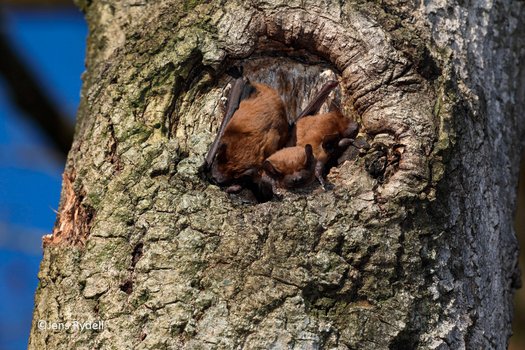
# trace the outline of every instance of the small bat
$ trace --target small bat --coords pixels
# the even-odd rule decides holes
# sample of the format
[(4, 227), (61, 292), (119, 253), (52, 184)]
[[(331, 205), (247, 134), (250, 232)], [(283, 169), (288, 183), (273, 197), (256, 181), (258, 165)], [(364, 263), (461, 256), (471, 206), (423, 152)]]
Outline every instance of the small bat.
[(325, 85), (308, 106), (299, 116), (295, 126), (295, 135), (296, 139), (295, 146), (285, 148), (271, 155), (263, 164), (265, 175), (269, 177), (281, 187), (292, 189), (307, 184), (316, 177), (324, 189), (326, 185), (323, 176), (324, 167), (330, 159), (336, 157), (338, 152), (351, 144), (358, 131), (358, 125), (353, 121), (343, 116), (339, 110), (335, 109), (327, 113), (316, 115), (309, 115), (317, 113), (319, 109), (331, 90), (337, 86), (337, 82), (330, 82)]
[(315, 176), (324, 189), (325, 185), (323, 175), (324, 167), (331, 158), (339, 156), (338, 152), (349, 146), (357, 135), (359, 127), (354, 121), (347, 118), (337, 109), (327, 113), (313, 116), (308, 116), (301, 119), (297, 122), (297, 146), (301, 146), (312, 145), (314, 156), (316, 160), (315, 172)]
[(256, 83), (251, 83), (246, 79), (240, 78), (235, 81), (228, 100), (226, 113), (216, 138), (206, 158), (207, 168), (211, 175), (213, 182), (226, 188), (226, 192), (238, 192), (244, 187), (250, 187), (258, 199), (268, 197), (266, 184), (260, 182), (262, 165), (265, 159), (285, 145), (288, 139), (289, 127), (283, 101), (275, 90), (267, 85)]

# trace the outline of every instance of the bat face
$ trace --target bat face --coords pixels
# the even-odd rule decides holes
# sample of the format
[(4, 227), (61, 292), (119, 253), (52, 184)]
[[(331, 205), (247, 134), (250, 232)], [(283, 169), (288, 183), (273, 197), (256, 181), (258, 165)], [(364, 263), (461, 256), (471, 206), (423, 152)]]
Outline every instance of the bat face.
[(234, 174), (228, 170), (232, 168), (232, 167), (228, 165), (227, 144), (223, 143), (219, 146), (216, 157), (213, 162), (211, 168), (211, 176), (214, 182), (218, 185), (222, 186), (226, 186), (230, 184), (234, 178)]
[(260, 165), (254, 164), (253, 161), (245, 163), (244, 167), (240, 164), (236, 164), (231, 159), (235, 159), (236, 151), (228, 153), (228, 145), (223, 143), (219, 146), (216, 158), (211, 167), (211, 177), (216, 184), (222, 186), (227, 186), (233, 183), (245, 182), (251, 179), (253, 179), (259, 176)]
[(274, 180), (280, 188), (294, 189), (309, 184), (314, 178), (315, 161), (311, 144), (304, 147), (297, 146), (284, 148), (275, 153), (266, 160), (263, 165), (264, 174)]

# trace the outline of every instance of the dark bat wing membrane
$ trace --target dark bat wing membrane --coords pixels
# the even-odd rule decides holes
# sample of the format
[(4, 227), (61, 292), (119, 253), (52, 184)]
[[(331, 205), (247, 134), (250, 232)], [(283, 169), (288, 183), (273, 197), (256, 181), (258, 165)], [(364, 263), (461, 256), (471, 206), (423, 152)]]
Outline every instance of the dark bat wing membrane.
[(225, 115), (223, 119), (216, 137), (210, 148), (210, 149), (205, 159), (206, 170), (210, 168), (217, 154), (219, 147), (219, 143), (224, 133), (225, 128), (239, 107), (241, 101), (247, 98), (255, 91), (254, 87), (250, 84), (246, 78), (239, 77), (234, 82), (229, 94)]
[(313, 115), (317, 114), (322, 105), (326, 100), (331, 91), (338, 86), (339, 82), (335, 80), (331, 80), (325, 83), (321, 89), (311, 102), (307, 106), (297, 117), (295, 121), (299, 120), (301, 118), (309, 115)]
[(317, 94), (314, 98), (307, 106), (305, 109), (303, 109), (295, 119), (294, 123), (290, 127), (290, 138), (287, 146), (294, 146), (296, 143), (296, 124), (298, 120), (304, 117), (309, 115), (313, 115), (317, 114), (319, 110), (328, 97), (331, 91), (337, 87), (339, 83), (334, 80), (330, 80), (322, 86), (321, 90)]

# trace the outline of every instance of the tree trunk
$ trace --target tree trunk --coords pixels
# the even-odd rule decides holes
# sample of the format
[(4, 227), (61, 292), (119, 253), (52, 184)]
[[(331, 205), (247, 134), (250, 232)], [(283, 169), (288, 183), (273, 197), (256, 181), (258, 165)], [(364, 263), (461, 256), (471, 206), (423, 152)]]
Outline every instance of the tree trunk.
[[(416, 349), (505, 349), (511, 330), (513, 292), (518, 285), (517, 246), (512, 224), (520, 152), (524, 138), (525, 79), (524, 2), (504, 0), (494, 2), (443, 0), (426, 3), (386, 0), (382, 2), (352, 1), (165, 1), (161, 2), (78, 0), (90, 26), (84, 83), (75, 139), (65, 170), (60, 211), (52, 236), (45, 238), (29, 349)], [(257, 204), (247, 194), (229, 195), (207, 181), (199, 169), (220, 124), (230, 78), (225, 70), (240, 64), (248, 78), (275, 86), (286, 102), (288, 115), (293, 117), (327, 79), (337, 76), (341, 83), (336, 95), (345, 113), (357, 119), (372, 148), (367, 153), (332, 169), (328, 177), (331, 189), (314, 188), (284, 193), (270, 202)], [(79, 330), (73, 321), (84, 323), (98, 329)]]

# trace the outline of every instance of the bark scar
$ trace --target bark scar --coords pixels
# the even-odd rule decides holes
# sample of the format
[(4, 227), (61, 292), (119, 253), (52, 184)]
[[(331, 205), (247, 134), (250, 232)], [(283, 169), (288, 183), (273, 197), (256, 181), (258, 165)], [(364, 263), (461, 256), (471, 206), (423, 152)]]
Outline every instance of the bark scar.
[(59, 211), (56, 223), (52, 233), (43, 237), (43, 247), (62, 245), (71, 246), (83, 246), (88, 237), (96, 214), (94, 208), (83, 202), (86, 194), (84, 189), (76, 191), (73, 186), (75, 179), (75, 173), (73, 171), (63, 173), (63, 191), (61, 207)]

